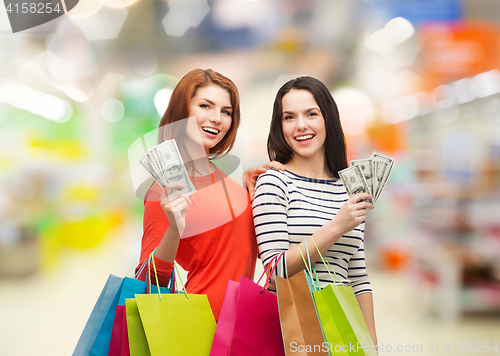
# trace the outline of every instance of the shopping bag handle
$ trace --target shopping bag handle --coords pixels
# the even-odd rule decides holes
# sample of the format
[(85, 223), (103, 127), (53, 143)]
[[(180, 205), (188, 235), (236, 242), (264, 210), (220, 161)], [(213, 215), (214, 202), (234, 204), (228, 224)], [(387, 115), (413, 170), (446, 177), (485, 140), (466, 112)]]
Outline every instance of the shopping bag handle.
[[(297, 246), (297, 250), (298, 249), (310, 278), (313, 284), (315, 291), (317, 291), (321, 290), (321, 287), (319, 281), (319, 277), (318, 277), (315, 269), (313, 265), (312, 267), (311, 264), (308, 246), (307, 239), (303, 242), (305, 242), (305, 246), (307, 253), (308, 260), (307, 263), (302, 252), (299, 245)], [(313, 271), (316, 278), (316, 280), (313, 276), (313, 272), (312, 274)], [(317, 282), (317, 287), (316, 285)]]
[(335, 276), (340, 284), (344, 289), (345, 291), (345, 287), (344, 285), (338, 276), (333, 268), (329, 263), (324, 257), (322, 253), (320, 251), (317, 245), (312, 236), (311, 235), (311, 239), (315, 246), (317, 251), (327, 270), (332, 280), (334, 285), (337, 286), (337, 283), (333, 277), (331, 273), (332, 271)]
[(134, 279), (138, 279), (138, 278), (146, 266), (147, 264), (147, 259), (145, 259), (141, 266), (134, 276)]
[[(175, 292), (175, 274), (173, 269), (172, 268), (172, 272), (168, 282), (167, 281), (166, 289), (167, 289), (173, 293)], [(141, 266), (136, 273), (133, 278), (137, 280), (142, 273), (146, 266), (148, 266), (148, 261), (149, 255), (148, 258), (144, 260), (144, 261)], [(147, 282), (148, 281), (148, 277), (149, 269), (146, 273), (145, 281)], [(155, 253), (156, 249), (156, 247), (153, 251), (153, 255)], [(149, 294), (148, 290), (146, 290), (146, 294)], [(149, 285), (147, 285), (148, 289)]]
[[(178, 270), (176, 262), (174, 260), (174, 269), (171, 275), (171, 279), (173, 279), (172, 284), (172, 292), (176, 293), (180, 294), (180, 290), (177, 286), (177, 279), (174, 277), (176, 272), (187, 300), (190, 300), (184, 284), (182, 280), (181, 276)], [(150, 266), (152, 261), (153, 270), (155, 275), (156, 283), (158, 287), (158, 295), (160, 300), (162, 298), (157, 274), (157, 270), (155, 265), (154, 256), (156, 249), (149, 255), (148, 260), (148, 271), (152, 270)], [(151, 277), (148, 273), (148, 281), (149, 289), (151, 292)], [(174, 292), (174, 284), (176, 287), (176, 291)], [(171, 284), (170, 281), (169, 279), (169, 284)]]
[(263, 276), (271, 269), (270, 274), (269, 272), (267, 280), (264, 286), (262, 287), (261, 292), (261, 294), (266, 287), (269, 282), (270, 284), (271, 277), (280, 260), (285, 253), (285, 251), (281, 253), (274, 259), (274, 262), (269, 263), (267, 267), (266, 267), (264, 271), (261, 275), (257, 283), (258, 284), (259, 284)]

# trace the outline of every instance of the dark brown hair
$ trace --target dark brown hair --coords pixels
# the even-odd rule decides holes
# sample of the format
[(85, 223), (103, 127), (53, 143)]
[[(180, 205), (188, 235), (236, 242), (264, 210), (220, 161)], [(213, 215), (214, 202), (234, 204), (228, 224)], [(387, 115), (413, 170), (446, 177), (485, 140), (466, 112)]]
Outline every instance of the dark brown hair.
[(282, 100), (285, 95), (293, 89), (309, 91), (313, 96), (320, 109), (325, 122), (326, 137), (325, 144), (325, 159), (328, 170), (338, 179), (338, 171), (348, 167), (345, 139), (340, 121), (340, 118), (337, 106), (328, 88), (320, 81), (312, 77), (303, 76), (289, 81), (280, 88), (275, 98), (269, 134), (267, 144), (268, 155), (270, 160), (275, 160), (284, 164), (290, 161), (294, 154), (292, 150), (286, 142), (283, 135), (282, 125), (283, 109)]
[(185, 123), (180, 129), (176, 129), (177, 132), (172, 132), (170, 123), (185, 119), (189, 117), (189, 108), (190, 100), (195, 96), (198, 89), (208, 86), (212, 84), (217, 85), (229, 92), (232, 108), (231, 125), (228, 131), (219, 143), (209, 150), (211, 156), (222, 156), (228, 153), (233, 147), (236, 137), (237, 129), (240, 123), (240, 105), (239, 94), (235, 85), (230, 79), (210, 69), (194, 69), (185, 75), (179, 82), (174, 89), (170, 99), (169, 104), (159, 124), (159, 131), (158, 144), (168, 139), (176, 138), (179, 143), (185, 133)]

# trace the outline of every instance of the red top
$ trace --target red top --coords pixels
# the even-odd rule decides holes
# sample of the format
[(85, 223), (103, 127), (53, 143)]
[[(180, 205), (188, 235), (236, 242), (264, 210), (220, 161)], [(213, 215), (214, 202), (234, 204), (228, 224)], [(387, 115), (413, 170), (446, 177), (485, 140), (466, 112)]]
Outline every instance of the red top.
[[(257, 249), (251, 204), (247, 191), (217, 168), (212, 175), (200, 177), (190, 177), (197, 191), (190, 196), (191, 202), (186, 217), (186, 227), (181, 238), (175, 260), (188, 272), (186, 287), (188, 293), (207, 295), (217, 321), (229, 279), (239, 282), (241, 275), (253, 280), (257, 254)], [(157, 247), (169, 225), (169, 221), (160, 205), (162, 188), (155, 182), (145, 195), (145, 207), (143, 225), (143, 235), (139, 268), (153, 250)], [(161, 260), (155, 256), (155, 261), (160, 285), (165, 286), (171, 274), (173, 264)], [(139, 278), (145, 280), (145, 270)]]

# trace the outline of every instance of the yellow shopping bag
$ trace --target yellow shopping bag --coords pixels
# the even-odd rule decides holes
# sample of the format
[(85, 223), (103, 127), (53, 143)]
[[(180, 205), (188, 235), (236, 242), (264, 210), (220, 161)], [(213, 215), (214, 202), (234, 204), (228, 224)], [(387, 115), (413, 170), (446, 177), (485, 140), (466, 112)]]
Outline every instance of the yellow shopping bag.
[[(135, 298), (151, 356), (177, 356), (194, 355), (198, 356), (209, 355), (214, 337), (216, 326), (215, 318), (206, 295), (190, 294), (186, 292), (182, 293), (163, 294), (159, 291), (158, 294), (137, 294)], [(177, 266), (174, 268), (179, 276)]]

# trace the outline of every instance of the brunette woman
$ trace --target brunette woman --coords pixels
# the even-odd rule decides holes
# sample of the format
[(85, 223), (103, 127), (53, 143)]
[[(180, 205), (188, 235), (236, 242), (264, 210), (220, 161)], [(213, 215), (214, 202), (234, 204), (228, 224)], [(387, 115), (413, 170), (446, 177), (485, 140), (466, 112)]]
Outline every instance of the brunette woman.
[(326, 267), (320, 259), (315, 243), (342, 281), (352, 286), (375, 344), (377, 344), (374, 320), (372, 292), (365, 265), (364, 244), (364, 228), (367, 209), (373, 208), (372, 204), (363, 200), (372, 198), (367, 194), (359, 194), (349, 198), (338, 174), (340, 170), (348, 167), (345, 141), (336, 104), (329, 91), (323, 83), (313, 77), (300, 77), (286, 83), (278, 92), (274, 104), (268, 143), (268, 152), (270, 159), (283, 163), (287, 171), (269, 170), (258, 178), (253, 203), (254, 220), (259, 251), (264, 266), (268, 265), (276, 256), (285, 251), (284, 257), (280, 261), (281, 273), (287, 278), (306, 268), (297, 247), (298, 245), (305, 257), (307, 245), (311, 261), (315, 266), (322, 288), (332, 282)]

